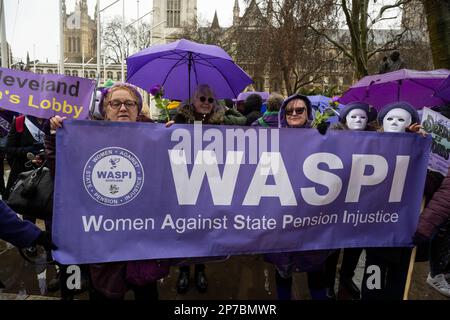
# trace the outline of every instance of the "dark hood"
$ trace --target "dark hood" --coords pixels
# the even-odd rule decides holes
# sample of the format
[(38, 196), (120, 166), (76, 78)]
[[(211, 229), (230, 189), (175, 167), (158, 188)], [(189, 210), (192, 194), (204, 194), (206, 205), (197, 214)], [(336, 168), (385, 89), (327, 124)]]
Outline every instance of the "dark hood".
[(307, 108), (308, 116), (308, 120), (310, 120), (305, 123), (304, 127), (308, 127), (310, 121), (313, 120), (311, 103), (308, 97), (303, 95), (298, 94), (294, 94), (286, 99), (283, 103), (280, 109), (280, 111), (278, 115), (279, 123), (279, 127), (287, 127), (287, 123), (285, 117), (285, 109), (288, 103), (293, 100), (298, 99), (303, 100), (305, 103)]

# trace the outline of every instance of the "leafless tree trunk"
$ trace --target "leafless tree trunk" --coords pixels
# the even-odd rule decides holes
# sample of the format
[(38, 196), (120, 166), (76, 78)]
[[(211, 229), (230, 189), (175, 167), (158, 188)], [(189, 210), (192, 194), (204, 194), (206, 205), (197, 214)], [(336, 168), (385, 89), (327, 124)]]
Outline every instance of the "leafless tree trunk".
[(392, 50), (403, 36), (407, 30), (403, 28), (394, 31), (389, 39), (385, 39), (382, 43), (377, 43), (372, 36), (372, 30), (382, 21), (397, 19), (401, 6), (410, 2), (412, 0), (396, 0), (389, 4), (382, 5), (376, 10), (369, 10), (370, 0), (364, 0), (352, 1), (348, 0), (339, 0), (334, 4), (341, 10), (345, 17), (345, 23), (348, 28), (350, 37), (350, 48), (343, 42), (329, 34), (322, 32), (313, 24), (309, 27), (325, 37), (333, 45), (343, 52), (343, 54), (351, 60), (355, 69), (356, 77), (359, 78), (368, 75), (368, 61), (378, 53), (388, 50)]
[(426, 13), (433, 60), (435, 68), (445, 68), (450, 69), (450, 1), (446, 0), (423, 0)]

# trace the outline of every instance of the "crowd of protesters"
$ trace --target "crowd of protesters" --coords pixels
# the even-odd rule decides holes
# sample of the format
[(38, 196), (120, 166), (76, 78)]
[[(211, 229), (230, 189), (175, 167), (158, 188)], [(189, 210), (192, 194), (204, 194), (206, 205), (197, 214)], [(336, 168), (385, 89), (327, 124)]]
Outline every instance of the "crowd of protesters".
[[(275, 266), (275, 281), (279, 299), (291, 299), (294, 272), (306, 272), (310, 294), (313, 300), (344, 299), (403, 299), (411, 251), (410, 247), (400, 248), (343, 248), (339, 250), (328, 250), (265, 254), (265, 260)], [(240, 108), (241, 112), (229, 101), (218, 101), (213, 89), (206, 84), (201, 84), (196, 88), (191, 100), (180, 106), (175, 116), (165, 124), (168, 128), (174, 123), (192, 124), (197, 121), (212, 125), (256, 126), (279, 128), (311, 128), (313, 117), (312, 103), (307, 96), (296, 94), (287, 98), (273, 92), (265, 102), (258, 93), (249, 95)], [(446, 177), (429, 172), (425, 190), (426, 206), (419, 220), (417, 231), (412, 240), (415, 245), (429, 248), (430, 272), (427, 282), (442, 294), (450, 297), (449, 243), (450, 195), (450, 170)], [(90, 298), (94, 300), (123, 300), (128, 290), (132, 290), (137, 300), (158, 300), (158, 280), (168, 275), (171, 261), (146, 260), (121, 262), (83, 266), (83, 272), (87, 274)], [(29, 116), (17, 115), (12, 122), (4, 150), (11, 168), (8, 181), (2, 192), (3, 199), (7, 199), (19, 173), (32, 169), (36, 162), (29, 160), (45, 151), (46, 164), (54, 176), (55, 156), (55, 132), (64, 125), (64, 118), (56, 116), (47, 121)], [(340, 113), (339, 122), (328, 130), (342, 130), (420, 133), (419, 114), (409, 103), (399, 102), (385, 106), (377, 115), (369, 104), (359, 102), (347, 104)], [(41, 231), (35, 224), (35, 220), (27, 217), (27, 212), (18, 212), (24, 216), (23, 222), (2, 200), (0, 204), (0, 238), (22, 248), (27, 248), (27, 254), (31, 256), (35, 253), (37, 245), (44, 246), (46, 250), (57, 249), (52, 243), (50, 237), (51, 221), (45, 221), (46, 231)], [(124, 83), (117, 83), (102, 90), (96, 121), (153, 122), (142, 114), (143, 100), (140, 93), (134, 86)], [(366, 268), (371, 265), (379, 265), (382, 275), (382, 284), (380, 290), (369, 290), (366, 285), (367, 272), (360, 288), (352, 281), (363, 250), (366, 254)], [(208, 291), (208, 281), (205, 263), (194, 263), (195, 288), (204, 293)], [(185, 294), (190, 286), (190, 265), (179, 266), (179, 276), (177, 282), (177, 293)], [(60, 276), (62, 299), (73, 299), (75, 293), (64, 289), (66, 277)], [(337, 292), (335, 288), (338, 261), (342, 254), (342, 261), (339, 273), (339, 284)], [(449, 118), (449, 107), (437, 110)], [(64, 274), (65, 266), (59, 265), (60, 274)], [(300, 139), (303, 131), (298, 132)], [(263, 102), (267, 107), (263, 111)], [(327, 134), (322, 130), (319, 134)]]

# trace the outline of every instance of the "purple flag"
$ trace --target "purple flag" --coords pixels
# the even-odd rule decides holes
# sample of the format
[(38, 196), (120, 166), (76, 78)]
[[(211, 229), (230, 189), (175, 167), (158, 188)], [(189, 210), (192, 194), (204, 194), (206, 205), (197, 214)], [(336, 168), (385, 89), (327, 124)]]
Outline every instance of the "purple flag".
[(95, 81), (88, 79), (61, 75), (45, 74), (38, 74), (2, 68), (0, 68), (0, 93), (1, 91), (0, 108), (12, 111), (41, 118), (50, 118), (56, 115), (77, 119), (87, 119), (89, 114), (89, 110), (95, 85)]
[(159, 124), (67, 121), (57, 135), (57, 166), (54, 207), (54, 240), (59, 249), (53, 253), (57, 260), (65, 264), (119, 261), (164, 258), (213, 256), (357, 247), (409, 246), (417, 224), (431, 140), (415, 134), (339, 131), (330, 131), (324, 136), (311, 129), (278, 129), (175, 125), (168, 129)]

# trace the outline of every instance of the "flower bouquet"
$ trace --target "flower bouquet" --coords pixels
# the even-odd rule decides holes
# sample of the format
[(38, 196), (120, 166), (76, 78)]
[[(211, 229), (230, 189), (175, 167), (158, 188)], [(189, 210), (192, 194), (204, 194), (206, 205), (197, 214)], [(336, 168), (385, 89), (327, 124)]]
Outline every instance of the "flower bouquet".
[(150, 90), (150, 94), (152, 95), (155, 102), (155, 106), (159, 109), (161, 110), (160, 113), (160, 120), (166, 121), (170, 121), (169, 109), (168, 107), (170, 103), (171, 102), (167, 99), (163, 98), (164, 92), (164, 88), (160, 85), (156, 85)]

